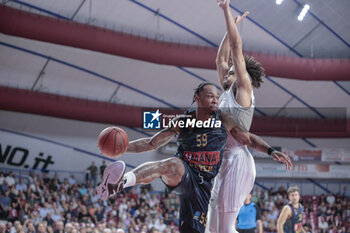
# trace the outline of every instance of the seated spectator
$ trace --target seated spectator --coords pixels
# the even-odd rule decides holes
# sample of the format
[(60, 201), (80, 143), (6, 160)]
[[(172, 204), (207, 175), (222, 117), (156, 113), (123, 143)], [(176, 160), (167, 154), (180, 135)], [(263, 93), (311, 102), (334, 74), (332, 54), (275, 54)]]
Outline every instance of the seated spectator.
[(27, 184), (24, 183), (22, 177), (21, 179), (20, 177), (19, 182), (20, 183), (16, 184), (16, 190), (19, 191), (26, 191), (27, 189)]
[(326, 222), (324, 217), (322, 216), (320, 216), (320, 219), (318, 223), (318, 227), (321, 233), (326, 233), (328, 229), (328, 223)]
[(4, 179), (0, 187), (1, 194), (3, 194), (8, 191), (10, 190), (8, 189), (10, 189), (6, 179)]
[(332, 207), (335, 202), (335, 198), (331, 192), (329, 192), (327, 198), (326, 198), (328, 205), (329, 203)]
[(4, 180), (5, 180), (5, 176), (3, 171), (0, 171), (0, 185), (2, 185)]
[(64, 230), (64, 225), (62, 221), (57, 221), (55, 225), (56, 227), (55, 226), (56, 231), (55, 229), (54, 233), (65, 233)]
[(275, 222), (277, 220), (279, 213), (278, 209), (274, 206), (272, 206), (272, 208), (268, 215), (268, 217), (269, 219), (274, 221)]
[(9, 209), (11, 202), (11, 198), (9, 196), (10, 192), (8, 191), (6, 191), (3, 196), (1, 196), (0, 200), (0, 204), (3, 209), (5, 210), (9, 210)]
[(43, 220), (48, 224), (46, 225), (53, 227), (54, 223), (54, 221), (51, 216), (51, 212), (48, 212), (46, 216)]
[(15, 180), (14, 175), (12, 171), (11, 170), (5, 178), (9, 187), (15, 185)]
[(74, 174), (72, 174), (68, 179), (68, 181), (69, 185), (73, 185), (77, 183), (76, 182)]
[(0, 222), (0, 233), (5, 233), (6, 231), (6, 225), (4, 223)]
[(26, 225), (26, 233), (36, 233), (36, 231), (34, 225), (30, 220)]

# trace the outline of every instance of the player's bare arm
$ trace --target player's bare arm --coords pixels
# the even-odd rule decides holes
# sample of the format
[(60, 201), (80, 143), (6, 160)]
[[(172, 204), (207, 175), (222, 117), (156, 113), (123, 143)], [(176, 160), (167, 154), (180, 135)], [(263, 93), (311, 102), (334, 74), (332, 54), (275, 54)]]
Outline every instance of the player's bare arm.
[(216, 65), (218, 76), (218, 80), (221, 88), (224, 89), (224, 84), (225, 78), (228, 73), (229, 69), (229, 61), (230, 51), (230, 47), (227, 36), (227, 34), (226, 32), (220, 44), (217, 55), (216, 60)]
[(284, 233), (283, 226), (288, 218), (290, 218), (291, 214), (291, 209), (288, 205), (284, 206), (279, 217), (277, 221), (277, 232), (280, 233)]
[[(224, 84), (225, 78), (228, 74), (229, 70), (229, 66), (230, 48), (230, 44), (226, 32), (220, 44), (217, 55), (216, 60), (216, 64), (218, 75), (218, 80), (220, 85), (223, 90), (224, 88)], [(249, 13), (250, 12), (245, 12), (244, 14), (235, 18), (235, 22), (234, 22), (237, 26)]]
[(288, 156), (281, 152), (273, 150), (271, 146), (260, 137), (245, 130), (240, 124), (235, 116), (231, 114), (221, 112), (222, 119), (225, 127), (237, 141), (243, 145), (246, 145), (251, 148), (257, 151), (269, 154), (271, 154), (272, 158), (277, 161), (282, 162), (285, 164), (287, 170), (290, 170), (292, 166), (291, 160)]
[[(239, 33), (237, 26), (234, 20), (229, 6), (230, 2), (229, 0), (224, 1), (222, 0), (217, 0), (219, 6), (223, 9), (226, 22), (227, 30), (227, 35), (229, 42), (231, 50), (231, 56), (234, 67), (237, 82), (239, 87), (236, 94), (236, 98), (239, 103), (244, 107), (250, 107), (251, 103), (251, 99), (250, 97), (252, 88), (250, 78), (246, 68), (245, 60), (243, 55), (243, 51), (242, 40)], [(246, 12), (242, 15), (240, 21), (247, 16), (250, 12)]]
[[(178, 133), (178, 129), (176, 128), (171, 127), (167, 127), (158, 132), (153, 136), (151, 137), (138, 139), (130, 142), (129, 143), (126, 153), (138, 153), (150, 151), (154, 150), (160, 147), (165, 145), (169, 142), (170, 142), (173, 137)], [(174, 121), (178, 120), (179, 119), (174, 119)]]

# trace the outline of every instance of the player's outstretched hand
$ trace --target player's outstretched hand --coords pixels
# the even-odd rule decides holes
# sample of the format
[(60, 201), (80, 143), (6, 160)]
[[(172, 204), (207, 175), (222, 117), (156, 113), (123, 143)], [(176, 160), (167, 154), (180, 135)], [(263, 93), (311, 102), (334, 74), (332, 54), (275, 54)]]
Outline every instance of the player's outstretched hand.
[(229, 8), (230, 0), (216, 0), (219, 7), (223, 9)]
[(242, 21), (244, 21), (242, 20), (246, 18), (246, 16), (251, 12), (247, 11), (245, 12), (243, 13), (245, 14), (238, 16), (236, 16), (234, 22), (235, 20), (235, 24), (237, 25)]
[(293, 166), (290, 157), (285, 154), (281, 152), (277, 151), (273, 151), (272, 154), (271, 153), (273, 159), (277, 161), (282, 162), (285, 164), (287, 170), (291, 170), (292, 166)]

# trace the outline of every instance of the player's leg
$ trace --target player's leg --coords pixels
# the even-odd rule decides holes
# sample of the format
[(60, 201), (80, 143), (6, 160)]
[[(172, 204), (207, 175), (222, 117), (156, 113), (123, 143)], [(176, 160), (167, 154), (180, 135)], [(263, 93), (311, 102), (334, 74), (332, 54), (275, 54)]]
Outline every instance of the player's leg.
[(219, 222), (218, 226), (219, 228), (218, 232), (223, 233), (237, 233), (236, 228), (235, 230), (235, 225), (238, 214), (239, 211), (235, 211), (231, 212), (219, 212), (218, 217)]
[(143, 164), (131, 171), (135, 175), (136, 179), (136, 184), (147, 184), (151, 182), (155, 179), (161, 177), (165, 184), (171, 187), (177, 186), (180, 182), (184, 174), (185, 170), (184, 166), (182, 161), (178, 158), (173, 157), (159, 161), (149, 162)]
[(125, 169), (125, 165), (123, 161), (118, 161), (107, 166), (103, 176), (103, 182), (99, 185), (98, 189), (98, 193), (101, 199), (106, 200), (109, 196), (121, 191), (122, 190), (127, 187), (133, 186), (136, 184), (147, 184), (159, 177), (162, 177), (163, 181), (169, 186), (175, 186), (180, 183), (181, 180), (184, 173), (184, 166), (181, 160), (177, 158), (170, 158), (163, 160), (159, 161), (149, 162), (142, 164), (133, 170), (124, 174)]
[(218, 228), (219, 218), (217, 208), (216, 209), (213, 205), (209, 204), (208, 208), (207, 219), (207, 225), (205, 231), (205, 233), (219, 233)]
[(224, 177), (224, 181), (220, 187), (219, 201), (221, 205), (221, 208), (219, 208), (219, 222), (218, 224), (220, 228), (219, 232), (227, 232), (232, 233), (237, 232), (235, 228), (236, 222), (237, 217), (240, 209), (244, 202), (244, 201), (252, 189), (254, 184), (256, 172), (255, 171), (255, 164), (253, 159), (249, 152), (242, 152), (236, 154), (235, 159), (231, 161), (230, 168), (226, 173)]
[(97, 190), (99, 197), (103, 200), (107, 200), (111, 193), (112, 194), (113, 194), (113, 190), (110, 186), (110, 184), (113, 184), (121, 180), (124, 174), (125, 170), (125, 163), (122, 161), (117, 161), (113, 163), (108, 165), (104, 171), (102, 179), (102, 181), (97, 188)]
[[(221, 183), (222, 179), (221, 178), (221, 173), (220, 173), (215, 177), (213, 187), (211, 191), (211, 196), (210, 201), (208, 207), (207, 219), (207, 223), (205, 233), (219, 233), (218, 228), (218, 193)], [(221, 164), (222, 168), (224, 168), (225, 164)]]
[(188, 225), (190, 224), (184, 223), (179, 227), (179, 229), (180, 233), (198, 233), (200, 232), (195, 230), (190, 226)]

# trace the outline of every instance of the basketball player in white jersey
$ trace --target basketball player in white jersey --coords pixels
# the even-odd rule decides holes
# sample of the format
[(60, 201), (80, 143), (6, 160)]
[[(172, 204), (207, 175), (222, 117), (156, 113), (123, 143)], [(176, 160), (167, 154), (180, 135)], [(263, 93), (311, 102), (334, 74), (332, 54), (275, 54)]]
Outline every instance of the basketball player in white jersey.
[[(222, 8), (226, 21), (227, 31), (220, 45), (216, 60), (219, 82), (224, 91), (219, 100), (219, 108), (223, 111), (227, 111), (235, 115), (243, 127), (249, 131), (252, 120), (255, 104), (254, 100), (253, 87), (259, 88), (262, 82), (262, 76), (264, 76), (264, 71), (258, 62), (251, 57), (243, 57), (242, 41), (238, 31), (237, 24), (245, 18), (249, 12), (245, 12), (242, 16), (237, 17), (233, 19), (229, 5), (230, 0), (217, 0), (218, 5)], [(226, 149), (219, 172), (214, 181), (209, 207), (206, 232), (215, 233), (235, 233), (235, 223), (240, 209), (243, 204), (245, 199), (253, 188), (256, 173), (254, 160), (247, 147), (242, 145), (228, 134)], [(269, 148), (268, 153), (277, 161), (273, 148)], [(232, 66), (228, 65), (231, 54)]]

